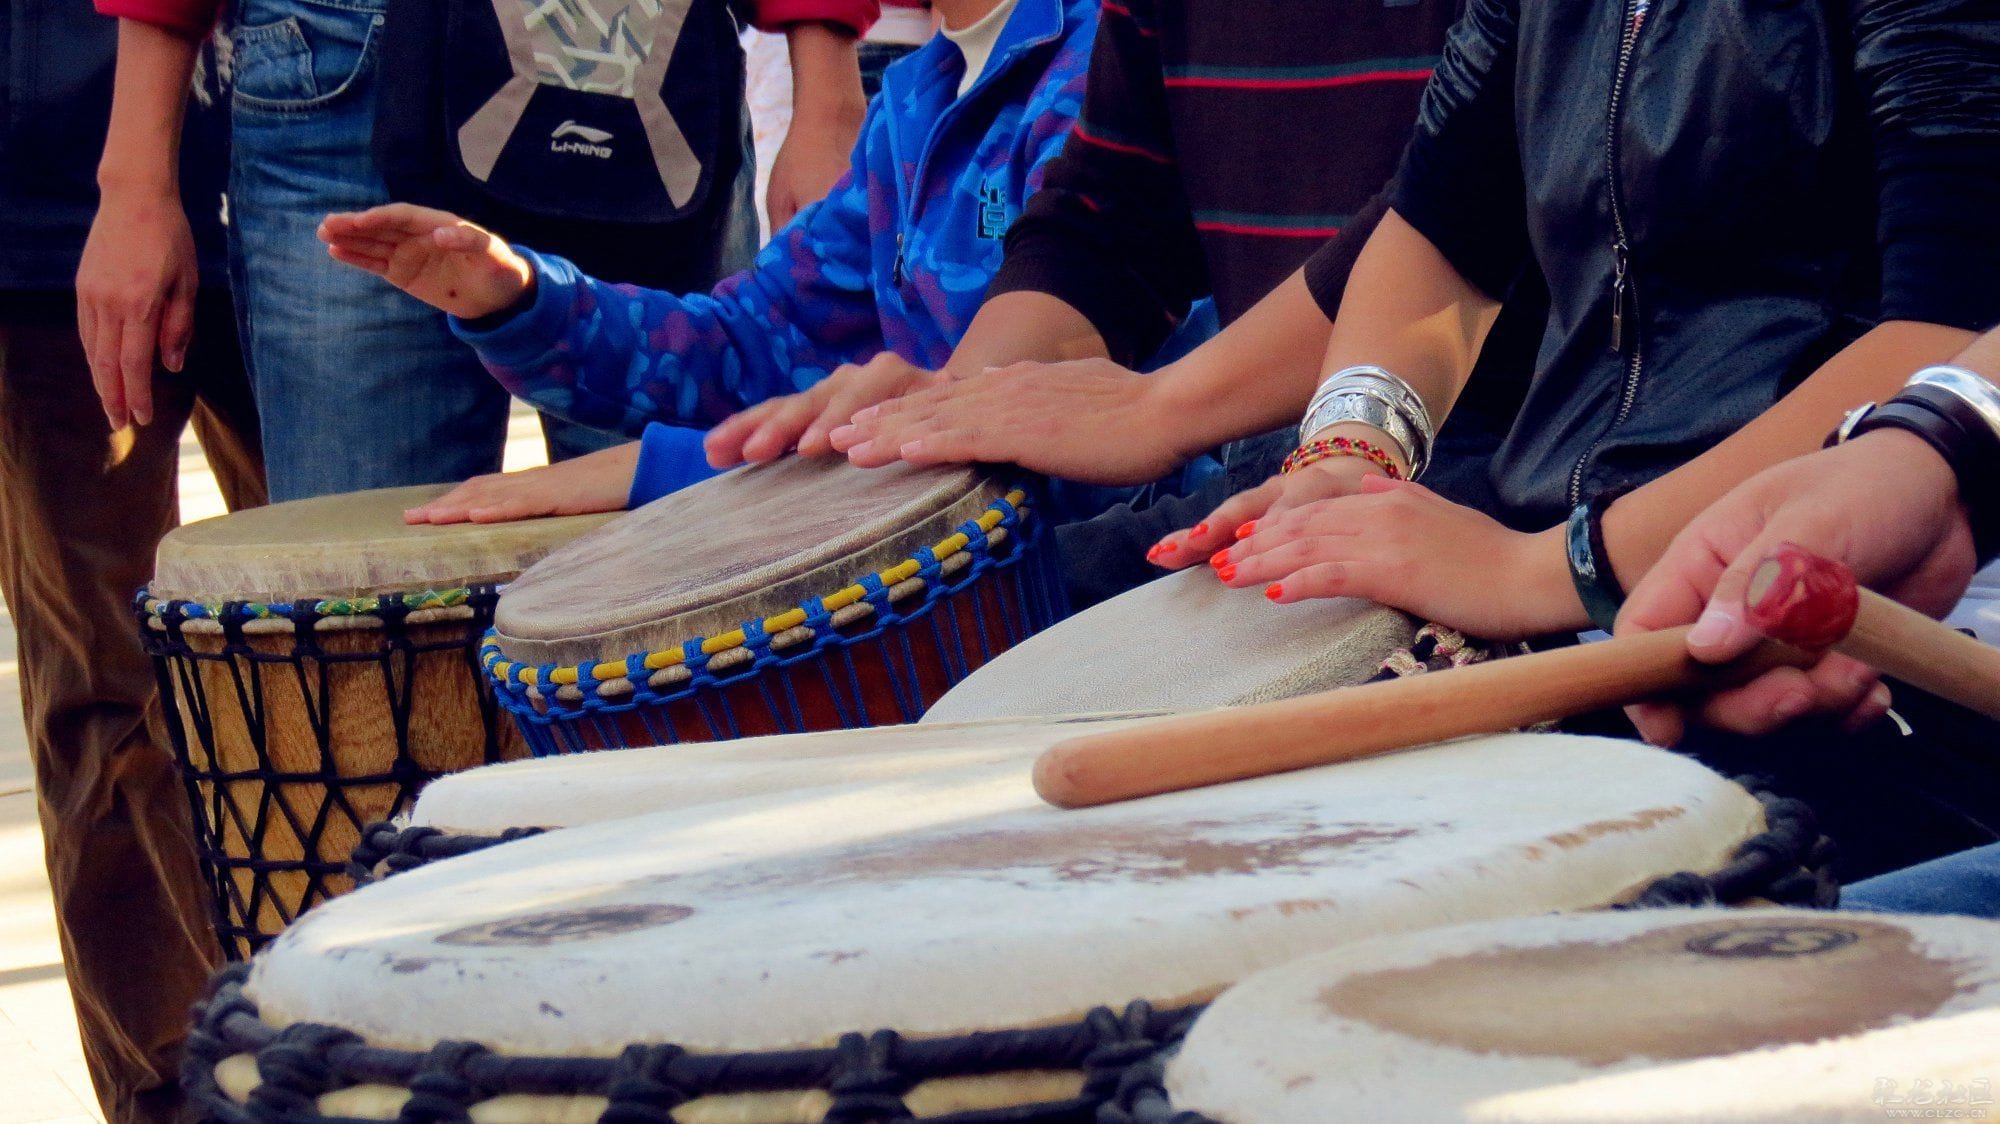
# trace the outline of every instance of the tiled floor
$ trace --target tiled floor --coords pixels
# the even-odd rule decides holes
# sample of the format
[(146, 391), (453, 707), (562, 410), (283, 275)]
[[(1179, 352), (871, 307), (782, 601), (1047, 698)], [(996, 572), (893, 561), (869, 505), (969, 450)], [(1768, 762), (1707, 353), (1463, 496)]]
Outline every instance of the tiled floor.
[[(82, 1060), (70, 998), (63, 975), (47, 882), (22, 719), (12, 620), (0, 604), (0, 1124), (85, 1124), (102, 1120)], [(220, 513), (221, 500), (191, 437), (183, 443), (181, 482), (183, 519), (192, 520)], [(517, 410), (510, 430), (506, 465), (511, 469), (541, 463), (545, 458), (533, 415)]]

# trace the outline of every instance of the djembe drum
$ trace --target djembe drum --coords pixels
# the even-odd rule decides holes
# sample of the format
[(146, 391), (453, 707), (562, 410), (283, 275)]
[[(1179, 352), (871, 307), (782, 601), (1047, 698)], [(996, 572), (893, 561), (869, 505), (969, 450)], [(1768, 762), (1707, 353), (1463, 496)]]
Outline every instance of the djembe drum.
[(1897, 1118), (1975, 1119), (1993, 1112), (2000, 1056), (2000, 924), (1968, 918), (1825, 913), (1801, 910), (1667, 911), (1520, 918), (1358, 943), (1261, 973), (1230, 989), (1199, 1018), (1163, 1071), (1130, 1075), (1118, 1105), (1098, 1117), (1105, 1123), (1309, 1124), (1366, 1119), (1586, 1124), (1614, 1121), (1878, 1121)]
[(1064, 612), (1052, 551), (1031, 509), (1029, 488), (974, 469), (854, 469), (843, 461), (794, 457), (725, 474), (655, 501), (550, 556), (523, 574), (501, 600), (483, 661), (537, 753), (668, 744), (914, 721), (929, 704), (991, 657), (1051, 623)]
[(1544, 734), (1471, 740), (1326, 768), (1073, 812), (1042, 805), (1028, 781), (1032, 754), (1071, 731), (1058, 727), (1022, 736), (1014, 758), (793, 793), (769, 793), (550, 832), (396, 875), (321, 907), (247, 965), (229, 969), (199, 1013), (189, 1048), (188, 1089), (218, 1119), (754, 1120), (765, 1123), (920, 1118), (957, 1121), (1086, 1120), (1131, 1065), (1184, 1024), (1196, 1006), (1248, 974), (1360, 937), (1468, 919), (1602, 906), (1632, 899), (1665, 875), (1755, 897), (1817, 896), (1818, 879), (1800, 869), (1811, 831), (1770, 821), (1758, 798), (1685, 758), (1632, 743)]
[(1418, 626), (1410, 617), (1374, 603), (1350, 598), (1330, 598), (1283, 606), (1272, 604), (1255, 589), (1234, 589), (1219, 583), (1205, 566), (1156, 580), (1091, 607), (1002, 654), (949, 692), (924, 715), (925, 722), (955, 722), (1032, 714), (1045, 715), (1117, 711), (1194, 710), (1267, 701), (1367, 681), (1391, 653), (1412, 644)]
[(424, 485), (283, 503), (191, 524), (170, 532), (159, 547), (154, 581), (137, 599), (142, 636), (156, 667), (170, 735), (193, 803), (198, 843), (226, 953), (250, 952), (314, 904), (347, 889), (346, 863), (364, 825), (402, 811), (424, 781), (451, 771), (525, 755), (526, 747), (487, 690), (476, 659), (479, 640), (491, 621), (498, 583), (609, 517), (587, 516), (491, 525), (405, 526), (400, 513), (447, 490)]

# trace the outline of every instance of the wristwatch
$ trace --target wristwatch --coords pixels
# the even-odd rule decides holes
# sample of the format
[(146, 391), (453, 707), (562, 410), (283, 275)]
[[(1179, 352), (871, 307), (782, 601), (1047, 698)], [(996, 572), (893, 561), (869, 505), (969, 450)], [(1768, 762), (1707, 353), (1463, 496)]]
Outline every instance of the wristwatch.
[(1934, 448), (1952, 469), (1959, 483), (1960, 497), (1967, 510), (1979, 560), (1982, 566), (2000, 556), (2000, 389), (1973, 372), (1950, 366), (1935, 366), (1917, 372), (1894, 398), (1879, 406), (1869, 402), (1851, 412), (1828, 439), (1829, 446), (1881, 428), (1897, 428), (1913, 434)]

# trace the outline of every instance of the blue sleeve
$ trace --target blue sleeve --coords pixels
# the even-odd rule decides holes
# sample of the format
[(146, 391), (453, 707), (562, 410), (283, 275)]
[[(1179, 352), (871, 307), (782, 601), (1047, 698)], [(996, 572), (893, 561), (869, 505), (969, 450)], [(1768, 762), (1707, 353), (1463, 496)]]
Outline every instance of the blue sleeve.
[(726, 470), (714, 468), (708, 462), (703, 445), (704, 431), (654, 422), (647, 426), (641, 439), (641, 447), (626, 507), (631, 509), (717, 475)]
[(748, 406), (810, 386), (842, 363), (871, 355), (882, 348), (882, 334), (874, 297), (866, 149), (882, 123), (872, 120), (865, 125), (853, 166), (822, 201), (804, 210), (766, 246), (750, 269), (722, 281), (710, 293), (685, 296), (596, 280), (561, 258), (517, 247), (535, 273), (536, 293), (529, 307), (484, 331), (454, 317), (452, 327), (510, 393), (544, 411), (585, 425), (637, 436), (650, 421), (706, 427)]

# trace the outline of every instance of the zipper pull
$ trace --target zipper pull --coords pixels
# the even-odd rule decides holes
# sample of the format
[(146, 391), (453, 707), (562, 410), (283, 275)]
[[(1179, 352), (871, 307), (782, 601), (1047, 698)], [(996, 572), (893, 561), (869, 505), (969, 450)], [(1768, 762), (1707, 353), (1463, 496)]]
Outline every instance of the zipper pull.
[(1615, 265), (1614, 284), (1611, 309), (1610, 350), (1615, 353), (1623, 354), (1625, 350), (1625, 314), (1628, 286), (1628, 248), (1622, 239), (1614, 243)]
[(905, 276), (904, 233), (899, 231), (896, 236), (896, 252), (892, 272), (892, 280), (894, 287), (901, 288), (905, 283)]

